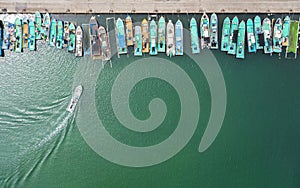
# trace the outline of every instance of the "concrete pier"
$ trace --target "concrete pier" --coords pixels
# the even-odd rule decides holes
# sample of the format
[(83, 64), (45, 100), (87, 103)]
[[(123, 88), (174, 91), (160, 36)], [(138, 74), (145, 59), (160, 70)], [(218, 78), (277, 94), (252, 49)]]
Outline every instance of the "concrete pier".
[(300, 0), (220, 0), (119, 0), (115, 1), (109, 0), (47, 0), (49, 1), (41, 0), (0, 0), (0, 12), (15, 13), (32, 13), (36, 11), (55, 13), (200, 13), (205, 12), (212, 13), (210, 12), (223, 13), (271, 13), (300, 13)]

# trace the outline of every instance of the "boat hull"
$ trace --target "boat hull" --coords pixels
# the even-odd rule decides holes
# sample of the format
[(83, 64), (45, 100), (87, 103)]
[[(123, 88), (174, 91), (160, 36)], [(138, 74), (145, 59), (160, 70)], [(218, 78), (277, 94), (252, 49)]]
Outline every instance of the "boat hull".
[(216, 14), (214, 12), (211, 16), (210, 23), (210, 48), (213, 49), (217, 49), (219, 48), (218, 35), (218, 19)]
[(29, 24), (29, 45), (28, 43), (29, 47), (28, 45), (29, 50), (34, 51), (36, 48), (36, 32), (35, 23), (32, 21), (30, 21)]
[(195, 19), (196, 18), (192, 18), (190, 21), (190, 28), (191, 42), (192, 54), (196, 54), (200, 53), (199, 38), (198, 36), (197, 23)]
[(244, 52), (245, 46), (245, 22), (243, 21), (241, 21), (239, 25), (238, 35), (237, 46), (236, 58), (243, 59), (245, 58)]
[(73, 113), (80, 98), (83, 90), (83, 87), (80, 85), (76, 87), (72, 95), (71, 101), (70, 102), (66, 109), (68, 112)]
[(183, 55), (183, 26), (181, 21), (179, 20), (178, 20), (175, 25), (175, 44), (176, 50), (175, 55)]
[(226, 53), (229, 49), (229, 45), (230, 33), (231, 24), (230, 26), (230, 21), (229, 17), (226, 17), (223, 22), (222, 34), (221, 45), (221, 51), (226, 51)]
[(235, 16), (232, 21), (230, 33), (229, 45), (228, 54), (234, 55), (236, 54), (237, 42), (237, 36), (238, 32), (239, 22), (238, 18)]
[(157, 41), (157, 26), (155, 21), (153, 19), (150, 23), (150, 50), (149, 54), (152, 55), (157, 55), (158, 51), (157, 50), (156, 39)]
[(252, 19), (249, 18), (247, 21), (247, 36), (248, 48), (248, 52), (251, 53), (255, 53), (256, 51), (256, 41), (254, 33), (254, 27)]
[(165, 52), (166, 48), (165, 46), (166, 34), (166, 23), (164, 17), (160, 17), (158, 24), (158, 52)]
[(134, 31), (135, 38), (134, 49), (134, 56), (142, 56), (142, 39), (141, 26), (135, 26)]
[(119, 18), (118, 18), (116, 22), (116, 30), (117, 46), (117, 50), (119, 55), (126, 54), (127, 54), (127, 48), (125, 36), (125, 33), (123, 21)]
[(166, 37), (167, 41), (166, 41), (167, 46), (166, 55), (170, 57), (175, 56), (175, 46), (174, 33), (175, 35), (174, 30), (174, 25), (170, 19), (167, 25), (167, 39)]

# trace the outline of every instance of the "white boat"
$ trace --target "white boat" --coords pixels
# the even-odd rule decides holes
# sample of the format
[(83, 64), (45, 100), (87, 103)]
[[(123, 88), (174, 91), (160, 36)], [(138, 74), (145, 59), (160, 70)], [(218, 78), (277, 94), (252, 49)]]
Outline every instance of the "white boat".
[(167, 25), (167, 48), (166, 55), (170, 57), (175, 56), (175, 46), (174, 31), (174, 25), (170, 19)]
[(79, 100), (83, 90), (83, 87), (80, 85), (76, 87), (73, 94), (70, 102), (66, 110), (70, 112), (71, 114), (74, 111), (77, 104)]
[(83, 56), (83, 46), (82, 44), (83, 40), (82, 42), (83, 36), (83, 32), (81, 26), (77, 26), (76, 31), (76, 41), (75, 50), (75, 54), (76, 58), (78, 56), (82, 57), (80, 56)]

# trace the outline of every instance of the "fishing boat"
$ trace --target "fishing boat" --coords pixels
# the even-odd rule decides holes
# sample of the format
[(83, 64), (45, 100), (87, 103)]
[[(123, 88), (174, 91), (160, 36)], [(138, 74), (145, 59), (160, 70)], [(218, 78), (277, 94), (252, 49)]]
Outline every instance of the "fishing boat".
[(22, 43), (23, 45), (23, 49), (26, 48), (28, 48), (29, 36), (29, 27), (27, 18), (25, 18), (22, 20), (23, 28), (23, 39)]
[(76, 38), (76, 29), (74, 24), (72, 22), (69, 26), (69, 35), (68, 48), (68, 52), (74, 53), (75, 52)]
[(256, 42), (256, 49), (258, 50), (263, 49), (264, 45), (264, 35), (262, 31), (261, 20), (261, 18), (257, 15), (256, 17), (255, 15), (254, 22), (254, 30)]
[(23, 39), (22, 35), (23, 37), (22, 28), (22, 23), (20, 19), (18, 18), (15, 19), (15, 25), (14, 23), (15, 29), (15, 40), (14, 51), (17, 52), (21, 52), (23, 51), (23, 47), (22, 43)]
[(127, 48), (125, 38), (125, 33), (123, 21), (122, 22), (121, 18), (118, 18), (116, 22), (116, 29), (117, 47), (118, 55), (125, 54), (127, 54)]
[(256, 41), (254, 33), (254, 29), (253, 22), (251, 18), (250, 17), (247, 21), (246, 26), (247, 24), (247, 36), (248, 48), (248, 52), (251, 53), (256, 52)]
[(56, 43), (56, 47), (60, 49), (64, 48), (63, 47), (63, 41), (64, 43), (63, 36), (64, 29), (63, 27), (63, 23), (61, 20), (57, 22), (57, 32)]
[(158, 22), (158, 52), (165, 52), (165, 48), (166, 32), (166, 24), (165, 20), (163, 16), (161, 16)]
[(199, 40), (197, 27), (197, 23), (195, 18), (193, 17), (190, 21), (190, 28), (191, 42), (192, 54), (195, 54), (200, 53)]
[(237, 47), (236, 58), (244, 59), (245, 57), (244, 53), (245, 45), (245, 22), (242, 20), (239, 25), (238, 36), (237, 43)]
[(166, 40), (167, 48), (166, 52), (167, 56), (171, 57), (174, 56), (175, 56), (175, 48), (174, 31), (174, 23), (173, 25), (172, 20), (169, 20), (167, 24), (167, 36)]
[(0, 57), (3, 57), (4, 55), (4, 50), (2, 49), (3, 39), (3, 35), (4, 25), (1, 19), (0, 22)]
[[(93, 16), (92, 16), (89, 23), (90, 43), (91, 51), (90, 53), (92, 58), (97, 58), (101, 57), (100, 41), (98, 33), (98, 24), (96, 18)], [(69, 26), (70, 32), (70, 39), (71, 37), (71, 29)]]
[(49, 41), (49, 45), (54, 47), (56, 43), (56, 39), (57, 27), (57, 23), (55, 18), (52, 18), (51, 23), (50, 30), (49, 34), (50, 32)]
[(4, 50), (8, 50), (10, 45), (10, 39), (9, 26), (9, 22), (7, 20), (3, 20), (3, 43), (1, 44), (0, 45), (2, 45), (2, 49)]
[(133, 31), (132, 20), (130, 16), (128, 14), (125, 20), (126, 32), (126, 36), (127, 46), (132, 46), (133, 44)]
[(73, 112), (75, 109), (76, 105), (77, 105), (82, 93), (83, 89), (84, 88), (80, 85), (76, 87), (72, 95), (72, 97), (69, 104), (66, 109), (68, 112), (73, 113)]
[(221, 45), (221, 51), (227, 51), (229, 50), (229, 46), (230, 32), (230, 21), (229, 17), (226, 17), (223, 22), (222, 34)]
[(110, 46), (108, 40), (107, 33), (104, 27), (102, 26), (99, 27), (99, 32), (101, 44), (102, 56), (102, 62), (104, 63), (105, 61), (109, 61), (111, 58)]
[(49, 41), (50, 37), (49, 35), (50, 35), (51, 20), (50, 17), (49, 13), (46, 13), (43, 18), (42, 27), (42, 36), (43, 40), (48, 41)]
[(275, 23), (273, 29), (274, 29), (273, 32), (273, 52), (277, 53), (281, 53), (282, 51), (282, 22), (281, 18), (278, 18)]
[(210, 45), (211, 49), (218, 49), (218, 44), (219, 46), (218, 39), (218, 19), (216, 14), (214, 12), (211, 16), (210, 21)]
[(293, 54), (295, 59), (296, 59), (297, 55), (297, 51), (298, 45), (297, 45), (299, 34), (299, 21), (292, 20), (291, 19), (290, 24), (289, 34), (288, 41), (289, 39), (288, 44), (286, 51), (285, 57), (287, 58), (291, 58), (288, 56), (292, 53)]
[(263, 21), (262, 28), (262, 30), (264, 34), (264, 53), (269, 54), (273, 53), (272, 52), (273, 46), (272, 46), (271, 29), (271, 22), (269, 18), (265, 18)]
[(30, 51), (34, 51), (36, 48), (36, 31), (35, 24), (33, 20), (30, 20), (29, 23), (29, 42), (28, 47)]
[(142, 52), (144, 53), (148, 53), (149, 51), (149, 32), (148, 21), (145, 19), (143, 19), (141, 23), (142, 35)]
[(75, 55), (76, 57), (80, 57), (83, 56), (83, 31), (81, 27), (79, 26), (77, 26), (76, 31), (76, 43), (75, 47), (76, 45)]
[(150, 50), (149, 54), (152, 55), (157, 55), (158, 51), (157, 50), (156, 39), (157, 41), (157, 25), (155, 21), (156, 20), (152, 20), (150, 23)]
[(42, 20), (40, 12), (36, 11), (35, 14), (35, 26), (36, 30), (35, 37), (36, 40), (40, 40), (41, 38), (41, 32)]
[(178, 20), (175, 25), (175, 50), (176, 48), (175, 54), (178, 55), (183, 55), (183, 26), (182, 22), (178, 19)]
[(228, 54), (230, 54), (235, 55), (237, 50), (236, 51), (237, 41), (238, 33), (239, 21), (237, 17), (235, 16), (232, 21), (230, 33), (229, 44)]
[(288, 16), (287, 15), (284, 19), (283, 23), (282, 36), (282, 46), (288, 46), (288, 43), (289, 39), (288, 41), (290, 26), (290, 17)]
[(134, 45), (134, 56), (142, 56), (142, 39), (141, 26), (135, 26), (134, 29), (134, 38), (135, 36)]
[(201, 49), (207, 48), (208, 50), (210, 47), (210, 35), (209, 31), (210, 33), (209, 24), (209, 18), (206, 13), (204, 13), (201, 18), (200, 24), (200, 28), (201, 44)]
[(70, 41), (69, 32), (69, 27), (70, 23), (68, 21), (64, 21), (63, 26), (64, 26), (63, 39), (64, 39), (63, 42), (63, 47), (66, 48), (68, 47), (69, 39)]

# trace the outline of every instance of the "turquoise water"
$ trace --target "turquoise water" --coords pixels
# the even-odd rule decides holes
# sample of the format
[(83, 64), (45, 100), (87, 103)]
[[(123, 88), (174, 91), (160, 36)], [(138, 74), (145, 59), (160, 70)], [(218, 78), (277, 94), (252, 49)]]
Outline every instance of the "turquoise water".
[[(269, 56), (259, 52), (255, 54), (246, 54), (246, 60), (238, 60), (219, 51), (212, 51), (222, 71), (226, 86), (227, 96), (227, 104), (225, 118), (220, 132), (210, 147), (202, 153), (198, 152), (198, 147), (210, 117), (212, 99), (208, 82), (204, 73), (191, 58), (186, 55), (182, 57), (167, 58), (164, 54), (159, 54), (159, 58), (170, 61), (186, 72), (196, 88), (201, 108), (197, 128), (191, 139), (183, 149), (173, 157), (166, 161), (152, 166), (137, 168), (123, 166), (112, 162), (100, 156), (87, 144), (78, 127), (84, 103), (79, 103), (79, 110), (70, 115), (65, 110), (70, 100), (75, 83), (88, 83), (82, 87), (95, 86), (94, 97), (87, 100), (95, 100), (98, 117), (112, 136), (121, 142), (134, 146), (143, 147), (157, 144), (168, 138), (175, 130), (181, 114), (181, 99), (175, 88), (166, 81), (156, 78), (148, 78), (137, 83), (131, 91), (129, 99), (130, 109), (136, 118), (143, 120), (150, 118), (149, 104), (152, 99), (157, 97), (163, 100), (167, 107), (166, 117), (158, 128), (150, 132), (143, 133), (130, 130), (123, 126), (114, 113), (111, 102), (112, 87), (120, 72), (140, 58), (130, 56), (113, 57), (113, 69), (106, 65), (97, 78), (95, 71), (101, 68), (101, 60), (92, 60), (88, 57), (76, 58), (65, 49), (60, 50), (39, 42), (38, 51), (19, 54), (7, 52), (5, 58), (0, 60), (0, 177), (0, 187), (171, 187), (283, 187), (296, 188), (300, 186), (299, 136), (300, 108), (299, 96), (300, 68), (299, 59), (293, 60), (279, 59), (278, 55)], [(57, 18), (76, 20), (78, 24), (88, 22), (90, 15), (62, 15)], [(193, 15), (181, 15), (184, 27), (188, 27), (187, 20)], [(175, 22), (179, 15), (166, 15)], [(134, 15), (133, 20), (140, 20), (145, 15)], [(255, 16), (248, 14), (239, 16), (245, 18)], [(224, 20), (225, 15), (219, 15), (220, 20)], [(87, 93), (83, 93), (83, 100), (86, 100)], [(99, 22), (103, 24), (105, 19), (99, 18)], [(156, 70), (162, 74), (168, 70)], [(94, 86), (91, 78), (97, 81)], [(150, 56), (144, 55), (144, 59)]]

